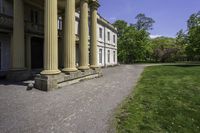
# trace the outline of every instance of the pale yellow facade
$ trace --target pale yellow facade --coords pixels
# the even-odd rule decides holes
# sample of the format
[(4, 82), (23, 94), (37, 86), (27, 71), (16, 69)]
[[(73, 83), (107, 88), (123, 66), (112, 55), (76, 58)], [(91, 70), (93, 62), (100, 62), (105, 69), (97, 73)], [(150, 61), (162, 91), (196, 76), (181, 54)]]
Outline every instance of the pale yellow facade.
[[(10, 54), (4, 54), (0, 53), (0, 55), (8, 55), (0, 58), (5, 62), (5, 57), (11, 61), (7, 62), (6, 66), (9, 66), (9, 73), (7, 77), (11, 79), (24, 80), (34, 73), (39, 73), (42, 75), (59, 75), (63, 73), (69, 74), (73, 72), (84, 71), (91, 69), (95, 69), (104, 66), (101, 61), (104, 55), (99, 56), (99, 47), (103, 47), (103, 42), (99, 41), (99, 25), (100, 25), (111, 32), (116, 35), (117, 31), (111, 24), (99, 16), (98, 11), (99, 4), (98, 0), (23, 0), (0, 0), (0, 49), (1, 47), (1, 41), (5, 44), (4, 40), (8, 40), (9, 48), (10, 49), (2, 52)], [(113, 52), (117, 51), (114, 45), (106, 44), (112, 46)], [(107, 34), (105, 29), (105, 34)]]

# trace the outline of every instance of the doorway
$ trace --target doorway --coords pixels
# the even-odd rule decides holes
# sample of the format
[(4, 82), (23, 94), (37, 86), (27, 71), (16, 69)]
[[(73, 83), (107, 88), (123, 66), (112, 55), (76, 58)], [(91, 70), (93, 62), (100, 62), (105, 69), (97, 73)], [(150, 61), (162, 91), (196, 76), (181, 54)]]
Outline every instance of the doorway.
[(31, 68), (34, 69), (41, 69), (43, 68), (44, 58), (43, 60), (44, 46), (44, 40), (43, 38), (33, 37), (31, 39)]

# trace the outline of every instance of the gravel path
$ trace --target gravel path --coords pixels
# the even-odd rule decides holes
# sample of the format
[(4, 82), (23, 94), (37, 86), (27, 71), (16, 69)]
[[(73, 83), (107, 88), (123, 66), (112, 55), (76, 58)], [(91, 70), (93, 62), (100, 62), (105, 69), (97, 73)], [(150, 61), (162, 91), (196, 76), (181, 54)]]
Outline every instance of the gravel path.
[(0, 132), (3, 133), (72, 133), (104, 133), (108, 131), (109, 125), (109, 120), (112, 115), (113, 111), (122, 100), (129, 94), (133, 87), (136, 83), (139, 77), (145, 66), (143, 65), (122, 65), (120, 66), (111, 68), (103, 69), (104, 76), (100, 78), (92, 80), (85, 81), (69, 86), (63, 88), (52, 92), (44, 92), (34, 89), (30, 91), (26, 91), (26, 87), (22, 85), (14, 85), (4, 84), (0, 83)]

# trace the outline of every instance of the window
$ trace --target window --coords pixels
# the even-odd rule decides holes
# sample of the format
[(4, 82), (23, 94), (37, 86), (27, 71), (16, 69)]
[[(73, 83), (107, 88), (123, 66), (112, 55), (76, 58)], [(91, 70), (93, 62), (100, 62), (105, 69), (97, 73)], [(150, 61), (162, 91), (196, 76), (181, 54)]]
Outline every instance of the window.
[(113, 37), (113, 43), (116, 43), (116, 38), (114, 34)]
[(102, 49), (99, 49), (99, 63), (102, 64)]
[(107, 54), (108, 58), (108, 63), (110, 63), (110, 51), (109, 49)]
[(108, 41), (110, 41), (110, 32), (107, 33)]
[(103, 38), (103, 33), (102, 28), (99, 28), (99, 38), (103, 39), (101, 38)]
[(115, 64), (116, 60), (116, 53), (117, 52), (113, 51), (113, 61)]
[(31, 10), (31, 22), (35, 23), (34, 22), (34, 12), (35, 11)]
[(38, 20), (39, 15), (38, 11), (32, 10), (31, 11), (31, 22), (35, 24), (38, 24), (38, 22), (39, 18)]
[(60, 17), (62, 16), (58, 17), (58, 30), (62, 30), (62, 17)]

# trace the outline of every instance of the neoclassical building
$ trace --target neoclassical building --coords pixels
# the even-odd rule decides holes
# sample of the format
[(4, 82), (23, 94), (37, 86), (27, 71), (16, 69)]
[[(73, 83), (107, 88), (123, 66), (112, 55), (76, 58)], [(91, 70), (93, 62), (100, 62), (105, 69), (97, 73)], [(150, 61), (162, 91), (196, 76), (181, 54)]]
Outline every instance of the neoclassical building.
[(35, 75), (35, 87), (42, 90), (47, 90), (45, 91), (56, 89), (64, 85), (74, 83), (87, 78), (94, 78), (102, 75), (100, 67), (104, 66), (117, 65), (117, 31), (111, 24), (99, 15), (97, 11), (99, 6), (100, 6), (98, 0), (22, 0), (0, 0), (0, 67), (1, 75), (6, 75), (7, 79), (12, 80), (25, 80)]

